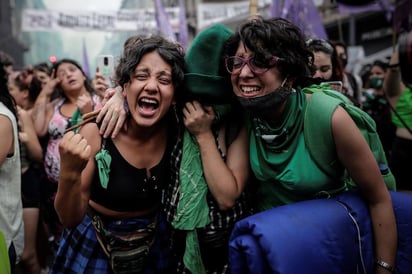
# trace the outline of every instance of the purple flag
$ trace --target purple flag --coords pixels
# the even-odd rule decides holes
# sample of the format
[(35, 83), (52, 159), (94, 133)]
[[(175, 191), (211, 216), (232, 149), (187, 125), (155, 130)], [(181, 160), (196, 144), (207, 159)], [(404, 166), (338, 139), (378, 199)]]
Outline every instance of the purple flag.
[(281, 6), (281, 1), (276, 0), (272, 0), (272, 2), (269, 9), (270, 15), (272, 17), (280, 17), (282, 7)]
[(325, 29), (316, 6), (313, 2), (313, 0), (302, 0), (298, 1), (290, 0), (284, 0), (282, 8), (280, 5), (278, 0), (273, 0), (272, 4), (270, 8), (272, 18), (273, 17), (281, 17), (289, 20), (299, 27), (302, 31), (307, 37), (316, 37), (324, 39), (328, 39)]
[(338, 2), (338, 7), (339, 13), (348, 13), (346, 14), (359, 13), (373, 11), (386, 11), (386, 16), (388, 21), (390, 21), (392, 16), (393, 8), (390, 3), (386, 0), (378, 0), (375, 2), (370, 3), (372, 4), (360, 5), (349, 5), (343, 4)]
[(407, 31), (412, 30), (412, 17), (410, 20), (409, 18), (412, 13), (412, 1), (408, 0), (400, 0), (396, 2), (396, 7), (394, 13), (394, 26), (396, 31), (400, 31), (402, 29), (406, 29)]
[(387, 1), (389, 0), (378, 0), (379, 4), (384, 11), (386, 11), (386, 17), (387, 21), (390, 21), (392, 18), (392, 14), (394, 11), (394, 7)]
[(85, 40), (83, 37), (82, 42), (82, 68), (85, 74), (89, 79), (90, 77), (90, 71), (88, 57), (86, 46)]
[(188, 35), (189, 37), (188, 30), (188, 26), (186, 16), (186, 12), (184, 0), (179, 0), (179, 41), (185, 50), (187, 48), (188, 40)]
[(176, 37), (171, 25), (169, 19), (168, 15), (161, 1), (162, 0), (155, 0), (155, 14), (157, 25), (158, 30), (158, 34), (163, 36), (169, 39), (169, 40), (176, 41)]

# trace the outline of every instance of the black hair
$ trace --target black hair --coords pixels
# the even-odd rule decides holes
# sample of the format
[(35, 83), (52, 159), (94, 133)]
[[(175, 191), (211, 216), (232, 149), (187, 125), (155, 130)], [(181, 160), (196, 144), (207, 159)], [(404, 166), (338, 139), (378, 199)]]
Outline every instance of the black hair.
[(336, 49), (333, 44), (329, 41), (323, 39), (319, 39), (317, 38), (315, 39), (307, 39), (306, 43), (309, 49), (315, 53), (318, 52), (322, 52), (330, 56), (331, 57), (332, 69), (332, 74), (330, 79), (326, 79), (329, 81), (343, 81), (343, 74), (344, 74), (342, 65), (339, 61), (337, 54)]
[(116, 69), (116, 79), (118, 83), (122, 87), (131, 80), (131, 75), (134, 73), (135, 69), (145, 54), (155, 51), (160, 55), (162, 59), (172, 67), (172, 80), (176, 91), (178, 91), (183, 84), (184, 78), (184, 72), (185, 65), (183, 48), (178, 44), (170, 41), (160, 36), (155, 35), (147, 38), (137, 39), (125, 48)]
[[(57, 71), (60, 65), (64, 63), (68, 63), (73, 65), (77, 67), (82, 73), (85, 78), (84, 85), (87, 91), (91, 94), (95, 93), (91, 83), (91, 82), (87, 75), (85, 73), (83, 69), (80, 65), (79, 63), (72, 59), (69, 59), (65, 58), (67, 59), (62, 59), (53, 64), (52, 68), (52, 72), (53, 70), (55, 74)], [(62, 96), (64, 96), (64, 92), (61, 90), (60, 86), (56, 87), (56, 88)]]
[(17, 113), (14, 100), (12, 96), (10, 95), (7, 84), (8, 78), (8, 76), (4, 68), (5, 64), (0, 60), (0, 102), (1, 102), (13, 113), (17, 120)]
[(2, 51), (0, 51), (0, 62), (2, 66), (9, 66), (14, 64), (14, 59), (8, 54)]
[(340, 40), (330, 40), (332, 41), (328, 41), (336, 48), (338, 46), (342, 47), (344, 50), (345, 54), (347, 54), (347, 47), (346, 43)]
[(29, 99), (31, 103), (34, 103), (40, 93), (42, 88), (41, 83), (36, 77), (33, 77), (33, 73), (31, 68), (27, 68), (22, 71), (18, 73), (12, 74), (11, 78), (14, 83), (20, 91), (24, 90), (28, 90), (29, 94)]
[(260, 16), (255, 16), (238, 27), (238, 29), (227, 41), (225, 47), (225, 57), (233, 56), (238, 48), (240, 41), (246, 47), (257, 55), (265, 57), (277, 56), (281, 58), (276, 64), (283, 78), (287, 77), (294, 80), (294, 87), (306, 85), (309, 79), (312, 79), (312, 75), (314, 70), (313, 61), (313, 53), (306, 47), (304, 36), (299, 28), (291, 22), (283, 18), (277, 18), (265, 19)]
[(45, 62), (41, 62), (41, 63), (36, 64), (33, 66), (33, 70), (35, 70), (43, 72), (50, 76), (51, 76), (51, 69), (49, 65)]
[(371, 68), (374, 66), (377, 66), (381, 68), (382, 68), (383, 71), (386, 72), (388, 67), (388, 63), (380, 60), (376, 60), (372, 63)]

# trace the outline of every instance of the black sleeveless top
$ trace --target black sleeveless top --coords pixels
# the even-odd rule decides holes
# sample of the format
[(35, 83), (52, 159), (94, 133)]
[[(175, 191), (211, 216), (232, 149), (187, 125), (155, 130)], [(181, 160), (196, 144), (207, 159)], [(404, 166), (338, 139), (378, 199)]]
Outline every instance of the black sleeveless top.
[(99, 177), (98, 168), (96, 168), (92, 182), (90, 199), (99, 204), (111, 210), (122, 212), (133, 211), (139, 211), (152, 208), (156, 205), (160, 204), (163, 191), (170, 181), (170, 146), (168, 145), (160, 162), (154, 167), (150, 169), (151, 176), (147, 177), (146, 169), (140, 169), (133, 166), (124, 159), (110, 138), (106, 140), (105, 148), (111, 156), (112, 160), (110, 166), (109, 180), (107, 190), (101, 186)]

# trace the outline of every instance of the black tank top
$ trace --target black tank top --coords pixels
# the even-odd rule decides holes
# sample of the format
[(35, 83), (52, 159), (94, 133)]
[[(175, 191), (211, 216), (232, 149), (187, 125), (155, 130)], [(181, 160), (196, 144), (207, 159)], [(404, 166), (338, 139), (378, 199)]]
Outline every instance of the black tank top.
[(140, 169), (133, 166), (124, 159), (110, 138), (106, 140), (105, 146), (112, 159), (110, 167), (109, 180), (107, 190), (101, 186), (97, 167), (96, 168), (92, 184), (90, 199), (99, 204), (109, 209), (120, 212), (135, 211), (139, 211), (152, 208), (156, 205), (160, 203), (163, 190), (170, 180), (170, 146), (168, 145), (161, 161), (154, 167), (150, 169), (151, 177), (147, 177), (146, 169)]

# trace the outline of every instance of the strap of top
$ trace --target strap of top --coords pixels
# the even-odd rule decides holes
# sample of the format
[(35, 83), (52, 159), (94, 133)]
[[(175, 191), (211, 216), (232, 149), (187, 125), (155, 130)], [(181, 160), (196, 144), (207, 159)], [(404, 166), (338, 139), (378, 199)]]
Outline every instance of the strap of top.
[(304, 128), (305, 144), (314, 160), (323, 171), (330, 175), (335, 176), (339, 170), (338, 165), (336, 150), (331, 148), (335, 147), (331, 126), (332, 115), (335, 110), (341, 103), (339, 99), (328, 96), (321, 91), (317, 92), (313, 92), (307, 104), (304, 117)]

